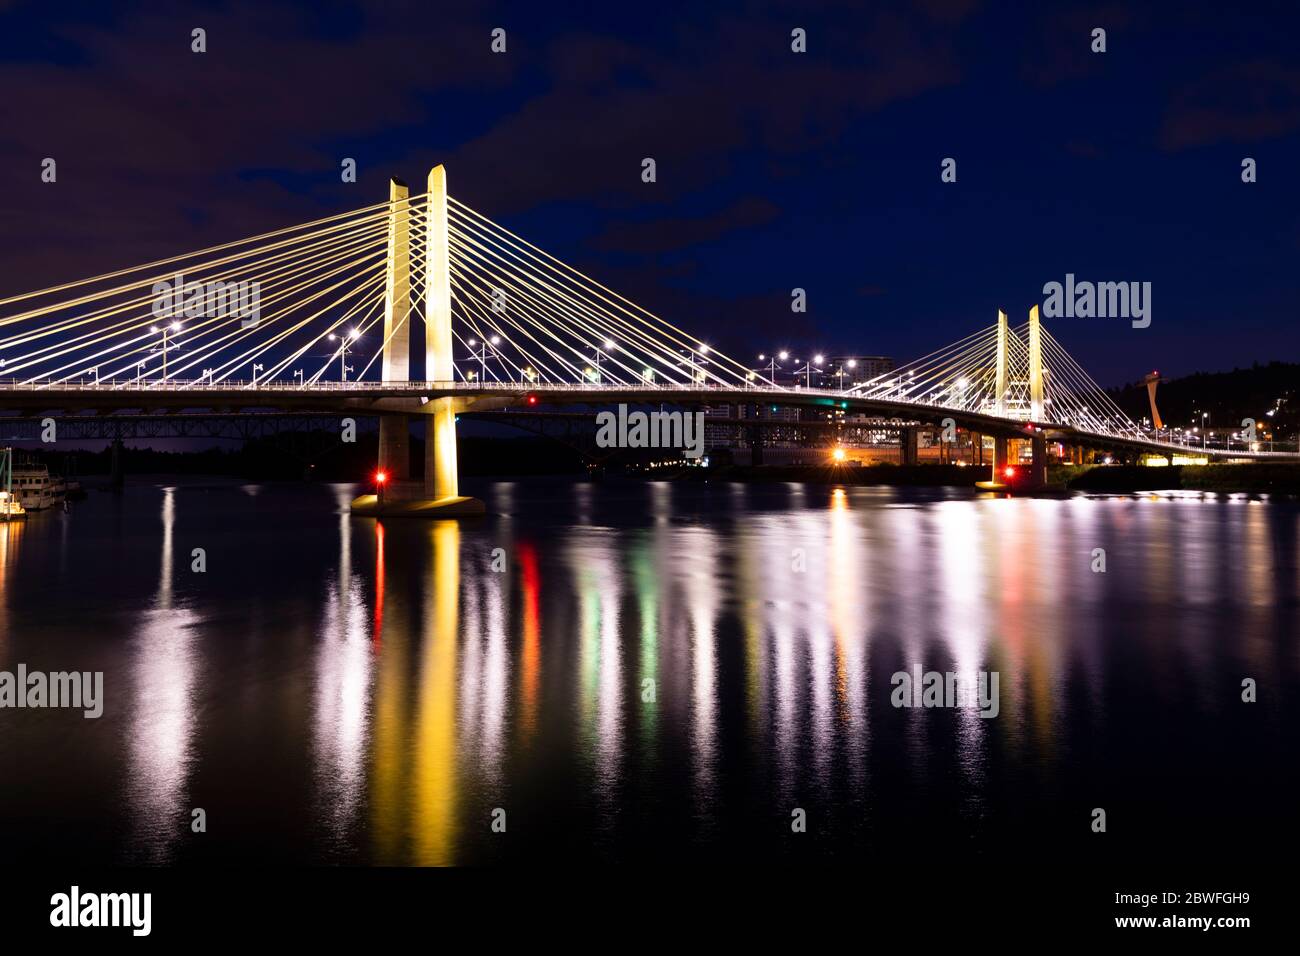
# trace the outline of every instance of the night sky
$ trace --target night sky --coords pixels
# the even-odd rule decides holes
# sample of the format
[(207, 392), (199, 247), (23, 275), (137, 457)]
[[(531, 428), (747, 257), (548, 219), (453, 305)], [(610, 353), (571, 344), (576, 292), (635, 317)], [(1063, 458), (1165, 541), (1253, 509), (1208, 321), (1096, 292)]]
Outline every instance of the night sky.
[[(940, 1), (893, 7), (860, 3), (748, 4), (296, 4), (261, 1), (212, 5), (0, 3), (0, 297), (282, 227), (385, 200), (390, 174), (421, 188), (429, 166), (445, 162), (453, 195), (743, 362), (775, 347), (916, 357), (992, 323), (1000, 306), (1020, 323), (1048, 280), (1151, 281), (1152, 326), (1134, 330), (1125, 319), (1054, 319), (1050, 330), (1103, 385), (1121, 384), (1157, 367), (1166, 376), (1300, 356), (1300, 217), (1300, 13), (1270, 4), (1042, 5)], [(808, 314), (790, 313), (793, 287), (807, 289)], [(58, 183), (40, 182), (42, 158), (58, 160)], [(357, 159), (358, 183), (340, 182), (340, 162)], [(1107, 29), (1107, 53), (1090, 52), (1092, 28)], [(192, 28), (206, 29), (208, 53), (190, 52)], [(1258, 161), (1258, 183), (1241, 182), (1242, 158)], [(507, 53), (490, 52), (492, 28), (507, 30)], [(807, 30), (808, 53), (790, 52), (793, 28)], [(944, 157), (957, 159), (957, 183), (939, 181)], [(641, 182), (642, 158), (656, 158), (658, 182)]]

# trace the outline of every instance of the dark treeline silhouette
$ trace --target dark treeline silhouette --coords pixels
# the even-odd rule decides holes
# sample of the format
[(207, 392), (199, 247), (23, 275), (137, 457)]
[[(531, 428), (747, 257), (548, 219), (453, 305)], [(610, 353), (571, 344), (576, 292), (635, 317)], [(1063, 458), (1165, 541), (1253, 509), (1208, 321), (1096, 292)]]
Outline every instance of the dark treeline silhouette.
[[(238, 447), (177, 451), (127, 445), (120, 450), (125, 474), (170, 474), (215, 475), (262, 480), (366, 481), (374, 474), (377, 460), (377, 436), (372, 432), (359, 432), (355, 443), (340, 442), (337, 433), (286, 433), (251, 440)], [(580, 454), (556, 441), (534, 437), (502, 438), (463, 436), (457, 441), (461, 475), (576, 474), (584, 470)], [(19, 460), (46, 463), (52, 472), (72, 477), (109, 476), (112, 468), (112, 445), (107, 441), (101, 450), (62, 451), (37, 447), (19, 450)], [(423, 475), (423, 441), (411, 439), (413, 478)]]

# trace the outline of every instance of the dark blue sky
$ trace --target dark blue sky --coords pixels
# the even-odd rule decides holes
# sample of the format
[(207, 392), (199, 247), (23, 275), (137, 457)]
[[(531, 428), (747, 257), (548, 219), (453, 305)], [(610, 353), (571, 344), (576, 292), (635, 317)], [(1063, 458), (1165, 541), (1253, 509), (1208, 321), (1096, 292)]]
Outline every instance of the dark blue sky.
[[(1142, 331), (1119, 319), (1054, 319), (1051, 331), (1103, 385), (1120, 384), (1156, 367), (1168, 376), (1299, 356), (1300, 54), (1300, 16), (1289, 5), (1181, 3), (1155, 6), (978, 3), (632, 4), (235, 3), (188, 5), (0, 3), (0, 297), (382, 201), (390, 174), (418, 185), (431, 164), (444, 161), (456, 197), (743, 361), (778, 346), (916, 357), (992, 322), (1000, 305), (1019, 323), (1048, 280), (1151, 281), (1153, 324)], [(808, 314), (790, 314), (791, 288), (808, 290)], [(792, 28), (808, 30), (808, 54), (789, 52)], [(358, 159), (359, 182), (340, 183), (342, 158)], [(58, 159), (58, 183), (40, 183), (40, 161)], [(190, 30), (207, 29), (208, 53), (190, 53)], [(1107, 29), (1107, 53), (1089, 52), (1091, 28)], [(492, 55), (489, 32), (507, 29), (508, 53)], [(940, 183), (942, 158), (957, 159), (958, 182)], [(655, 157), (659, 182), (641, 183), (640, 161)], [(1240, 162), (1257, 159), (1259, 182), (1242, 184)]]

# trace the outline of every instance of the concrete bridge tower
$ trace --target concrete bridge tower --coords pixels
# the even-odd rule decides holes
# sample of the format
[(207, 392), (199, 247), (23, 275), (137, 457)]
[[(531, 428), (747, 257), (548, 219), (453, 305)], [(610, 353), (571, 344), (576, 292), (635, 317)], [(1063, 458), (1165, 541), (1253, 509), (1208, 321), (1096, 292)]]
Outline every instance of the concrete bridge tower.
[[(464, 401), (453, 396), (431, 398), (418, 409), (426, 423), (424, 488), (396, 485), (382, 501), (375, 495), (365, 495), (353, 500), (352, 511), (360, 514), (405, 515), (441, 518), (484, 513), (483, 502), (459, 495), (455, 415)], [(417, 235), (425, 256), (425, 360), (424, 381), (437, 385), (454, 384), (446, 171), (441, 164), (429, 172), (422, 235)], [(410, 210), (407, 187), (394, 179), (390, 185), (390, 221), (383, 362), (385, 380), (409, 380), (410, 356)], [(405, 414), (381, 414), (380, 467), (396, 478), (409, 476), (408, 420)]]
[[(995, 366), (995, 415), (1004, 416), (1006, 412), (1006, 397), (1007, 389), (1009, 332), (1007, 315), (1003, 310), (999, 310), (998, 315)], [(1005, 469), (1008, 463), (1008, 439), (1001, 436), (994, 436), (994, 444), (991, 482), (998, 485), (1003, 479)]]
[[(410, 210), (408, 186), (399, 180), (390, 179), (390, 215), (386, 269), (382, 382), (405, 382), (410, 380)], [(394, 486), (410, 479), (409, 415), (391, 413), (380, 416), (379, 449), (379, 468)]]
[(1042, 353), (1042, 344), (1039, 307), (1036, 303), (1029, 312), (1028, 337), (1029, 388), (1030, 392), (1031, 422), (1042, 422), (1044, 414), (1044, 387)]

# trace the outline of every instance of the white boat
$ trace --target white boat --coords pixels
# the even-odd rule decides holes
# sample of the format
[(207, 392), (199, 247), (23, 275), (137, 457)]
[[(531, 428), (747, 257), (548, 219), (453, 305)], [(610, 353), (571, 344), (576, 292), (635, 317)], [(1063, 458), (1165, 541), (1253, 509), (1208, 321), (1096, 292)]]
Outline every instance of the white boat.
[(15, 464), (12, 476), (12, 488), (14, 497), (25, 511), (33, 511), (47, 509), (62, 504), (66, 491), (66, 483), (56, 476), (51, 478), (47, 466), (42, 464)]

